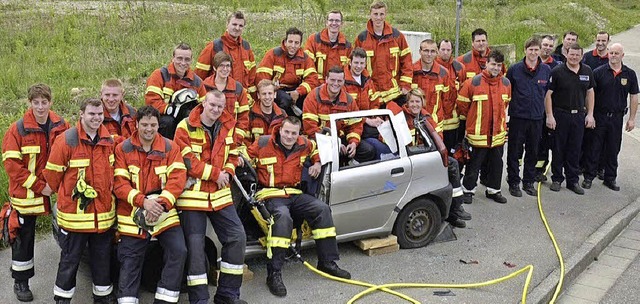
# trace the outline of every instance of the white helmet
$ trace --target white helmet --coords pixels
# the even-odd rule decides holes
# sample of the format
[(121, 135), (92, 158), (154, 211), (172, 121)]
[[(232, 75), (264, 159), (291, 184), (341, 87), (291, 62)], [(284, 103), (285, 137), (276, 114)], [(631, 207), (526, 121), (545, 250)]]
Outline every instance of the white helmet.
[[(163, 222), (168, 216), (170, 212), (164, 212), (159, 216), (157, 220), (151, 222), (151, 221), (147, 220), (147, 210), (146, 210), (142, 208), (138, 208), (134, 214), (134, 222), (140, 226), (143, 226), (138, 222), (144, 219), (144, 224), (148, 227), (152, 227)], [(157, 194), (152, 194), (145, 197), (148, 199), (155, 199), (159, 197), (159, 195)], [(141, 213), (141, 216), (138, 214)]]
[(196, 91), (192, 89), (184, 88), (183, 89), (176, 91), (171, 97), (170, 101), (169, 106), (166, 111), (166, 115), (171, 115), (175, 117), (178, 115), (181, 106), (190, 102), (198, 100), (198, 95)]

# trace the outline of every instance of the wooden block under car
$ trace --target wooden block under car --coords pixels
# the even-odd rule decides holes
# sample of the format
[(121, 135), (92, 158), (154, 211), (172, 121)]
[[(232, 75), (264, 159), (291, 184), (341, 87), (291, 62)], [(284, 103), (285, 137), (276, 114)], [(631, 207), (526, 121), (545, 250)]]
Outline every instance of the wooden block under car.
[(393, 245), (388, 246), (372, 249), (364, 250), (364, 253), (369, 256), (375, 256), (389, 253), (399, 251), (400, 248), (398, 243)]
[(362, 250), (366, 250), (380, 248), (389, 246), (397, 244), (397, 237), (391, 233), (388, 237), (380, 237), (365, 239), (354, 241), (354, 244)]

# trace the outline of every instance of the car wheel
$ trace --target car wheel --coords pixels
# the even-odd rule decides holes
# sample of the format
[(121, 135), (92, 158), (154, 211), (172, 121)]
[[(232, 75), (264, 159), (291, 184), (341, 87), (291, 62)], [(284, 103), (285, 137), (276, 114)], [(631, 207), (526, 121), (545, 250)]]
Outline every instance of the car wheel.
[(442, 220), (440, 212), (437, 206), (432, 200), (424, 198), (420, 198), (405, 206), (401, 211), (395, 222), (393, 232), (397, 236), (397, 240), (400, 247), (404, 249), (409, 248), (417, 248), (425, 246), (437, 236), (439, 226)]

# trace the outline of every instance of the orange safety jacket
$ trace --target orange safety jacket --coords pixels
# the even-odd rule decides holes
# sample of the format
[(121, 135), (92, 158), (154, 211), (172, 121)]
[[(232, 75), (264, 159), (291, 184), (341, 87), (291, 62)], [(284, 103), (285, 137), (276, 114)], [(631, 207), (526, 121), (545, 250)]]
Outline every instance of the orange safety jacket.
[[(235, 136), (236, 144), (241, 145), (245, 139), (249, 137), (249, 111), (250, 107), (249, 96), (246, 89), (242, 85), (240, 82), (231, 77), (228, 77), (226, 85), (222, 93), (224, 93), (226, 100), (226, 110), (233, 115), (236, 122)], [(215, 82), (215, 75), (213, 75), (204, 80), (203, 84), (207, 92), (217, 88)]]
[[(97, 133), (98, 141), (95, 145), (83, 129), (82, 125), (79, 121), (76, 126), (67, 130), (55, 140), (43, 174), (52, 189), (56, 189), (58, 194), (57, 199), (57, 221), (59, 226), (69, 231), (88, 233), (101, 233), (111, 228), (115, 222), (116, 217), (115, 198), (112, 194), (113, 186), (114, 142), (106, 128), (101, 125)], [(83, 177), (87, 184), (93, 187), (97, 193), (97, 197), (84, 210), (80, 209), (80, 199), (73, 200), (72, 195), (77, 183)]]
[(168, 67), (163, 67), (154, 71), (147, 80), (147, 87), (145, 91), (145, 104), (150, 105), (159, 110), (161, 114), (165, 114), (171, 97), (175, 92), (184, 88), (189, 88), (194, 90), (198, 95), (200, 102), (204, 100), (206, 92), (201, 79), (192, 70), (188, 70), (184, 77), (179, 77), (176, 73), (173, 63), (169, 63)]
[(249, 42), (240, 37), (236, 40), (225, 31), (222, 36), (208, 43), (199, 55), (194, 71), (201, 79), (205, 79), (210, 76), (216, 74), (212, 67), (214, 56), (219, 52), (223, 51), (232, 57), (232, 77), (240, 81), (243, 87), (252, 95), (256, 90), (255, 82), (256, 72), (256, 63), (254, 53), (250, 46)]
[(215, 123), (220, 130), (212, 142), (212, 134), (202, 125), (201, 116), (204, 109), (201, 103), (191, 111), (190, 115), (178, 124), (174, 140), (178, 144), (187, 169), (188, 179), (186, 189), (177, 199), (176, 206), (178, 210), (216, 211), (233, 204), (230, 187), (219, 189), (216, 183), (220, 173), (224, 171), (233, 176), (238, 162), (238, 156), (236, 152), (236, 144), (234, 138), (236, 122), (231, 114), (225, 110)]
[(271, 135), (265, 135), (261, 136), (249, 147), (248, 152), (253, 165), (256, 169), (260, 189), (256, 194), (257, 199), (262, 200), (277, 197), (288, 197), (291, 195), (302, 194), (302, 191), (297, 188), (301, 182), (303, 166), (307, 158), (311, 158), (312, 164), (320, 161), (318, 152), (313, 141), (307, 139), (303, 136), (299, 136), (291, 151), (287, 156), (278, 142), (280, 125), (274, 127), (274, 133)]
[(287, 116), (286, 112), (283, 112), (274, 102), (272, 105), (273, 109), (272, 110), (273, 115), (271, 116), (264, 114), (260, 108), (260, 104), (256, 102), (251, 109), (249, 114), (250, 128), (250, 136), (245, 139), (245, 145), (248, 147), (258, 138), (263, 135), (268, 135), (273, 134), (273, 128), (278, 124), (282, 122)]
[(425, 99), (426, 103), (424, 107), (426, 110), (437, 124), (436, 131), (442, 132), (444, 124), (443, 117), (444, 119), (443, 99), (445, 95), (449, 90), (448, 73), (446, 69), (434, 61), (430, 71), (423, 71), (421, 60), (417, 60), (413, 66), (413, 81), (412, 88), (420, 88), (425, 94)]
[(399, 88), (410, 89), (412, 81), (412, 64), (411, 51), (404, 35), (398, 30), (385, 22), (382, 37), (376, 38), (371, 19), (367, 24), (367, 29), (358, 35), (355, 42), (355, 47), (362, 47), (367, 52), (367, 69), (373, 80), (377, 91), (381, 94), (381, 101), (385, 103), (396, 98), (402, 94)]
[(508, 79), (502, 76), (494, 77), (490, 77), (486, 70), (481, 73), (466, 81), (459, 94), (457, 104), (460, 114), (467, 116), (466, 125), (466, 136), (471, 146), (476, 147), (483, 147), (490, 148), (504, 145), (506, 140), (506, 108), (511, 98), (511, 85)]
[[(326, 83), (323, 84), (306, 97), (303, 106), (303, 113), (302, 117), (303, 123), (303, 131), (309, 138), (315, 139), (315, 133), (321, 133), (323, 128), (329, 127), (329, 114), (358, 111), (358, 108), (352, 97), (343, 89), (337, 97), (335, 101), (330, 99)], [(337, 121), (338, 136), (343, 137), (346, 133), (346, 138), (347, 142), (359, 145), (363, 128), (363, 118), (356, 118)]]
[(2, 144), (2, 160), (9, 180), (8, 191), (9, 200), (13, 209), (24, 215), (45, 215), (50, 213), (50, 198), (41, 194), (46, 185), (46, 181), (42, 173), (50, 153), (53, 143), (57, 136), (69, 128), (69, 124), (62, 118), (52, 111), (49, 111), (50, 129), (48, 135), (41, 129), (36, 120), (32, 109), (28, 109), (21, 119), (13, 123), (5, 133)]
[(348, 65), (344, 67), (345, 79), (345, 83), (344, 88), (355, 101), (359, 110), (379, 109), (381, 101), (380, 94), (376, 91), (375, 86), (371, 78), (367, 76), (367, 72), (365, 69), (361, 75), (361, 83), (358, 83), (353, 76)]
[[(447, 75), (449, 88), (449, 91), (443, 95), (442, 105), (443, 111), (443, 121), (444, 123), (443, 130), (456, 130), (459, 126), (459, 122), (460, 118), (456, 106), (457, 95), (461, 84), (466, 80), (466, 76), (464, 72), (464, 66), (459, 62), (451, 57), (447, 62), (443, 61), (440, 57), (436, 57), (436, 62), (446, 69), (448, 73)], [(463, 116), (462, 119), (466, 119)]]
[[(473, 49), (465, 54), (459, 56), (456, 60), (463, 64), (465, 77), (468, 79), (482, 73), (482, 71), (486, 68), (487, 58), (491, 51), (490, 48), (487, 48), (484, 55), (482, 55), (477, 51)], [(502, 69), (502, 74), (506, 74), (506, 64), (503, 64)]]
[[(421, 137), (416, 135), (416, 131), (415, 122), (416, 116), (411, 112), (406, 104), (401, 107), (393, 101), (387, 104), (387, 109), (391, 110), (394, 115), (397, 115), (402, 112), (404, 113), (405, 117), (412, 139), (411, 145), (414, 146), (418, 145), (423, 144)], [(437, 131), (437, 124), (428, 112), (423, 108), (420, 114), (421, 117), (425, 117), (429, 124)], [(443, 136), (441, 131), (438, 134), (442, 140)]]
[(257, 68), (256, 81), (256, 85), (263, 79), (273, 80), (281, 88), (295, 89), (301, 95), (306, 95), (318, 85), (318, 75), (313, 60), (300, 48), (293, 58), (288, 55), (283, 41), (281, 46), (272, 49), (267, 52)]
[(116, 145), (122, 142), (126, 139), (130, 137), (136, 130), (136, 118), (135, 120), (136, 110), (132, 106), (124, 102), (121, 102), (119, 107), (120, 109), (120, 122), (113, 119), (110, 114), (105, 107), (104, 113), (104, 117), (103, 124), (107, 129), (114, 141)]
[(115, 151), (114, 190), (117, 200), (118, 231), (122, 234), (145, 239), (148, 233), (134, 223), (133, 218), (138, 208), (144, 208), (143, 204), (146, 194), (159, 193), (160, 203), (168, 213), (167, 218), (153, 227), (153, 231), (149, 231), (151, 235), (155, 236), (172, 227), (180, 225), (177, 211), (173, 208), (177, 198), (182, 192), (186, 182), (186, 169), (178, 145), (174, 142), (157, 134), (154, 139), (150, 150), (145, 152), (139, 138), (138, 132), (134, 132), (132, 136), (116, 147)]
[(349, 60), (349, 56), (352, 50), (352, 46), (345, 36), (342, 32), (338, 33), (337, 41), (333, 43), (330, 40), (328, 31), (325, 27), (322, 31), (309, 36), (305, 44), (304, 51), (314, 62), (318, 76), (319, 84), (323, 84), (326, 77), (330, 69), (335, 66), (346, 66)]

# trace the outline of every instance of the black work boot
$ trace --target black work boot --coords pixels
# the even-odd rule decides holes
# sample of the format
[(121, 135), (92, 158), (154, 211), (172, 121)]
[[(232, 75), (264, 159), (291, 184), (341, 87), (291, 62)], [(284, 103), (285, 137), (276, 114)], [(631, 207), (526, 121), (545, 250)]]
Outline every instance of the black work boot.
[(351, 277), (350, 273), (347, 271), (339, 268), (335, 261), (319, 261), (317, 267), (317, 269), (321, 271), (336, 277), (339, 277), (345, 279), (350, 279)]
[(54, 298), (56, 302), (54, 303), (59, 304), (69, 304), (71, 303), (71, 299), (69, 298), (65, 298), (57, 296), (54, 297)]
[(24, 302), (29, 302), (33, 301), (33, 295), (29, 287), (28, 281), (20, 281), (16, 280), (14, 284), (14, 292), (16, 295), (16, 297), (19, 301)]
[(112, 292), (111, 294), (104, 296), (99, 296), (93, 295), (94, 303), (95, 304), (116, 304), (116, 299)]
[(276, 271), (268, 267), (268, 275), (266, 281), (268, 287), (271, 293), (276, 296), (280, 297), (284, 297), (287, 295), (287, 291), (283, 281), (281, 271)]
[(219, 294), (215, 294), (213, 303), (216, 304), (247, 304), (247, 302), (241, 299), (237, 298), (233, 298), (225, 296)]

